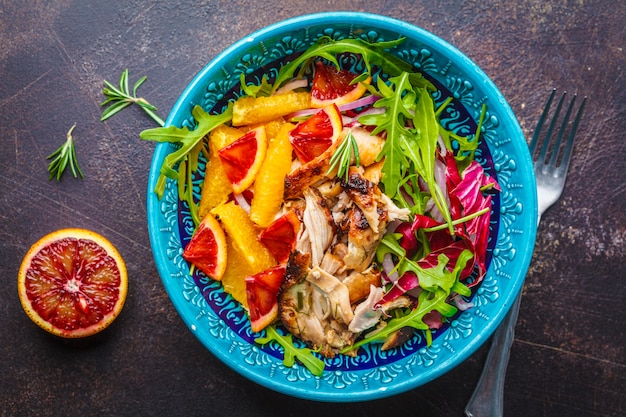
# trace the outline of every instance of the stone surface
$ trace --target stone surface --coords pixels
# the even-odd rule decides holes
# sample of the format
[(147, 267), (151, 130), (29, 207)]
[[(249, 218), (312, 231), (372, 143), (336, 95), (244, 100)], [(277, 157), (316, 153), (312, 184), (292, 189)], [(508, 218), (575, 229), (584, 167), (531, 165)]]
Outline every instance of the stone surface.
[[(285, 397), (246, 380), (215, 359), (186, 328), (163, 289), (152, 258), (146, 223), (146, 182), (154, 144), (140, 141), (137, 133), (154, 125), (140, 110), (132, 107), (104, 123), (100, 122), (103, 79), (116, 82), (123, 68), (129, 68), (132, 81), (145, 74), (149, 79), (139, 90), (166, 115), (187, 83), (215, 55), (241, 37), (268, 24), (309, 11), (348, 10), (373, 12), (400, 18), (431, 31), (458, 47), (487, 72), (506, 97), (529, 138), (551, 88), (590, 96), (563, 198), (544, 215), (526, 284), (505, 389), (505, 416), (622, 416), (626, 414), (625, 255), (626, 212), (624, 179), (626, 147), (625, 7), (610, 1), (453, 1), (275, 1), (227, 0), (154, 2), (150, 1), (36, 0), (25, 2), (0, 1), (0, 140), (4, 146), (0, 158), (0, 309), (2, 336), (0, 343), (0, 414), (4, 416), (111, 415), (314, 416), (318, 415), (357, 416), (460, 416), (478, 378), (488, 345), (484, 346), (458, 368), (427, 385), (393, 398), (357, 404), (321, 404)], [(68, 226), (89, 228), (110, 238), (127, 262), (130, 278), (129, 296), (123, 313), (109, 329), (89, 341), (61, 341), (41, 332), (23, 313), (16, 292), (16, 271), (29, 246), (49, 231)], [(61, 183), (47, 181), (47, 156), (59, 146), (74, 121), (77, 154), (86, 179), (64, 178)]]

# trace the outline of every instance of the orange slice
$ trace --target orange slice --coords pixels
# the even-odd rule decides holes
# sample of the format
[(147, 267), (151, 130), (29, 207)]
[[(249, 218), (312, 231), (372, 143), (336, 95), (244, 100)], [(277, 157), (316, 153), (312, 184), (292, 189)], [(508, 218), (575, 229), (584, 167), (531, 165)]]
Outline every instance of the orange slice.
[(221, 281), (224, 291), (228, 293), (246, 309), (248, 309), (247, 298), (246, 293), (245, 278), (258, 272), (253, 265), (249, 264), (246, 258), (239, 250), (234, 247), (232, 239), (226, 236), (228, 251), (226, 270)]
[(231, 201), (214, 208), (212, 213), (218, 217), (227, 235), (232, 241), (233, 246), (240, 254), (250, 266), (252, 273), (257, 273), (277, 264), (271, 253), (257, 240), (259, 231), (255, 224), (250, 220), (248, 214), (241, 207)]
[(244, 132), (226, 125), (220, 125), (210, 132), (209, 139), (210, 156), (205, 169), (205, 174), (198, 211), (200, 219), (204, 218), (208, 212), (218, 205), (226, 202), (233, 190), (230, 181), (226, 175), (224, 168), (218, 154), (218, 150), (232, 143), (244, 135)]
[(106, 238), (92, 231), (81, 229), (62, 229), (44, 236), (31, 247), (23, 259), (18, 274), (18, 294), (23, 308), (28, 316), (41, 328), (57, 336), (68, 338), (86, 337), (97, 333), (110, 325), (122, 310), (127, 294), (128, 281), (125, 263), (117, 250)]
[(261, 227), (266, 227), (272, 222), (279, 211), (283, 201), (284, 185), (284, 180), (291, 168), (292, 156), (292, 147), (289, 138), (289, 131), (294, 128), (294, 124), (286, 123), (281, 126), (276, 136), (270, 140), (265, 159), (255, 181), (254, 197), (251, 203), (250, 214), (251, 220)]
[(300, 110), (308, 109), (310, 102), (310, 92), (296, 92), (292, 91), (286, 93), (273, 95), (266, 97), (245, 97), (239, 98), (234, 104), (233, 109), (232, 126), (241, 126), (267, 122)]
[(183, 258), (194, 265), (208, 276), (220, 282), (225, 271), (227, 263), (227, 246), (224, 232), (219, 223), (211, 214), (207, 214), (203, 219), (196, 229), (190, 241), (185, 248), (183, 254)]
[(226, 175), (230, 182), (235, 193), (239, 194), (252, 185), (259, 170), (263, 162), (267, 148), (267, 141), (265, 127), (261, 126), (250, 131), (229, 145), (220, 149), (218, 153)]
[(318, 108), (322, 108), (332, 104), (340, 105), (352, 102), (362, 97), (367, 90), (366, 86), (371, 80), (371, 76), (365, 81), (352, 84), (352, 82), (358, 75), (347, 70), (339, 70), (335, 65), (327, 65), (318, 60), (315, 67), (315, 72), (312, 84), (311, 93), (311, 107)]
[(290, 133), (290, 141), (299, 160), (303, 163), (307, 163), (323, 153), (337, 139), (343, 128), (342, 118), (340, 112), (335, 104), (331, 104), (317, 112), (307, 119), (297, 124), (295, 128)]
[(247, 299), (252, 330), (257, 333), (270, 324), (277, 318), (278, 312), (278, 293), (284, 277), (286, 268), (284, 265), (279, 265), (254, 275), (245, 278)]
[(280, 263), (286, 262), (290, 254), (296, 247), (297, 236), (300, 229), (301, 223), (294, 211), (290, 210), (285, 214), (274, 221), (259, 235), (259, 241), (269, 250), (276, 260)]

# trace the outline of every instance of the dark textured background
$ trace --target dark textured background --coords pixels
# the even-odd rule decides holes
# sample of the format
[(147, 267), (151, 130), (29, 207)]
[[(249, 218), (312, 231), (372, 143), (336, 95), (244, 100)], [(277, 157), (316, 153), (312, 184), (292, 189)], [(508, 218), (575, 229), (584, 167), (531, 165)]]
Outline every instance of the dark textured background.
[[(103, 79), (116, 82), (122, 70), (129, 67), (131, 82), (146, 74), (149, 80), (139, 90), (165, 117), (183, 88), (208, 61), (234, 41), (272, 22), (308, 12), (346, 10), (375, 12), (402, 19), (429, 30), (458, 47), (486, 71), (507, 98), (527, 136), (531, 134), (548, 93), (554, 87), (590, 97), (563, 199), (544, 215), (527, 281), (506, 383), (505, 416), (626, 416), (626, 357), (624, 319), (626, 297), (625, 236), (626, 103), (625, 52), (626, 7), (619, 1), (582, 0), (466, 1), (278, 1), (226, 0), (190, 1), (0, 0), (0, 247), (0, 411), (3, 416), (121, 415), (300, 416), (461, 416), (481, 370), (487, 346), (451, 372), (422, 387), (390, 399), (354, 404), (322, 404), (285, 397), (248, 381), (221, 363), (188, 331), (168, 299), (154, 265), (147, 234), (145, 198), (148, 171), (154, 144), (138, 140), (139, 131), (154, 125), (138, 108), (131, 108), (104, 123), (100, 122)], [(122, 314), (110, 328), (90, 340), (62, 341), (43, 333), (22, 311), (16, 292), (17, 269), (29, 246), (46, 233), (67, 226), (88, 228), (103, 234), (117, 246), (126, 261), (130, 276), (129, 295)], [(61, 144), (74, 121), (77, 152), (85, 180), (65, 177), (61, 183), (47, 181), (47, 155)]]

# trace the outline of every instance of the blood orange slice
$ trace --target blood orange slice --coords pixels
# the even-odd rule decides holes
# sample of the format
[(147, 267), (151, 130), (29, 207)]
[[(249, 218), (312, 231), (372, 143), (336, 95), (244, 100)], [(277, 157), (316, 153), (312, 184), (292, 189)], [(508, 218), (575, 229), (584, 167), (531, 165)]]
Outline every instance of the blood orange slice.
[(278, 312), (278, 293), (284, 277), (285, 269), (285, 265), (278, 265), (251, 276), (246, 277), (245, 281), (248, 306), (252, 330), (258, 332), (270, 324), (277, 318)]
[(333, 65), (327, 65), (319, 61), (316, 64), (314, 77), (311, 90), (311, 107), (322, 108), (332, 104), (340, 105), (349, 103), (362, 97), (367, 90), (366, 85), (370, 83), (371, 77), (363, 82), (352, 83), (357, 76), (356, 74), (344, 69), (338, 69)]
[(297, 235), (300, 229), (300, 221), (294, 211), (291, 210), (274, 221), (264, 230), (259, 234), (259, 241), (269, 250), (276, 260), (280, 263), (286, 262), (290, 254), (296, 246)]
[(267, 150), (267, 141), (265, 127), (261, 126), (250, 131), (229, 145), (219, 150), (218, 154), (222, 163), (225, 173), (232, 185), (233, 191), (238, 195), (252, 185), (261, 166)]
[(320, 110), (304, 121), (297, 124), (295, 128), (290, 131), (290, 141), (299, 160), (303, 163), (307, 163), (324, 152), (337, 138), (343, 129), (343, 125), (341, 115), (336, 105), (332, 104)]
[(125, 263), (116, 248), (104, 237), (94, 232), (82, 229), (61, 229), (43, 237), (30, 248), (23, 260), (18, 273), (18, 293), (22, 306), (29, 317), (43, 329), (55, 335), (66, 338), (75, 338), (93, 335), (110, 325), (122, 310), (127, 294), (128, 281)]
[(220, 282), (225, 271), (227, 263), (227, 244), (225, 234), (218, 221), (210, 214), (206, 214), (202, 221), (198, 226), (190, 241), (185, 248), (183, 254), (183, 258), (194, 265), (208, 276)]

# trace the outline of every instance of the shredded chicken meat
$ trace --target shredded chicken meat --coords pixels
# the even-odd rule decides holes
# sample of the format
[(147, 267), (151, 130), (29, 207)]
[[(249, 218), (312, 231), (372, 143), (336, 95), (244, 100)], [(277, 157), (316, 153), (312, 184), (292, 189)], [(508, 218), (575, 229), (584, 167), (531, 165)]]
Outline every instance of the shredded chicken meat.
[(374, 260), (376, 249), (390, 222), (408, 219), (409, 211), (396, 206), (379, 188), (380, 168), (375, 159), (383, 143), (382, 139), (362, 129), (355, 133), (361, 157), (360, 167), (351, 167), (347, 179), (338, 180), (333, 173), (328, 173), (328, 157), (321, 155), (308, 163), (295, 167), (285, 180), (285, 197), (289, 206), (295, 207), (303, 226), (298, 236), (297, 244), (288, 261), (286, 276), (279, 295), (279, 316), (285, 328), (327, 357), (332, 357), (346, 347), (351, 346), (361, 333), (376, 326), (384, 314), (385, 308), (373, 308), (383, 295), (381, 274)]

